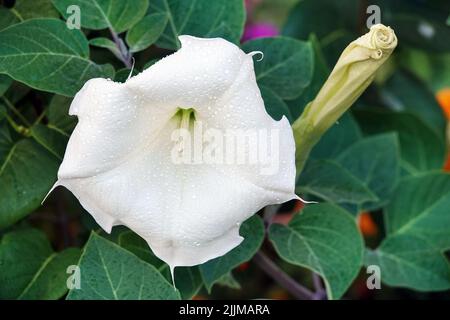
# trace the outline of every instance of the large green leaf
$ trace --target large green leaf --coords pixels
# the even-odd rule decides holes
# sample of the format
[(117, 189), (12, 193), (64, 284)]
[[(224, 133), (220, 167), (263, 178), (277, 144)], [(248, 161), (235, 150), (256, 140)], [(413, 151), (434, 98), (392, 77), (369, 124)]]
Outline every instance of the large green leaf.
[(284, 115), (288, 119), (291, 124), (294, 120), (288, 107), (284, 101), (270, 89), (264, 86), (260, 86), (261, 95), (264, 101), (265, 108), (267, 112), (273, 119), (279, 121)]
[(19, 18), (13, 13), (9, 10), (2, 6), (0, 6), (0, 30), (1, 30), (7, 27), (16, 23), (20, 22)]
[(369, 210), (379, 208), (388, 202), (397, 183), (400, 171), (400, 153), (397, 135), (392, 133), (387, 133), (373, 136), (363, 139), (351, 146), (338, 156), (337, 161), (345, 168), (364, 183), (364, 185), (376, 195), (379, 200), (375, 202), (369, 202), (361, 204), (363, 210)]
[[(153, 265), (169, 281), (171, 281), (171, 276), (169, 266), (161, 260), (156, 257), (150, 249), (146, 241), (133, 232), (129, 230), (120, 233), (118, 237), (118, 244), (122, 247), (133, 253), (143, 260)], [(183, 299), (190, 299), (199, 291), (203, 284), (203, 283), (198, 266), (192, 267), (179, 267), (175, 268), (175, 284)]]
[(356, 142), (361, 139), (362, 135), (360, 128), (352, 115), (347, 112), (322, 136), (320, 140), (313, 148), (311, 154), (311, 158), (318, 159), (334, 159), (343, 151)]
[(180, 47), (178, 35), (188, 35), (207, 38), (220, 37), (238, 44), (242, 34), (245, 21), (245, 12), (244, 5), (242, 0), (194, 0), (190, 1), (180, 0), (152, 0), (149, 7), (148, 14), (159, 13), (167, 14), (168, 19), (168, 23), (161, 37), (157, 42), (157, 46), (168, 49), (176, 49)]
[(311, 43), (284, 37), (274, 37), (272, 38), (260, 38), (246, 42), (242, 45), (242, 49), (246, 52), (259, 51), (263, 52), (264, 58), (260, 61), (255, 62), (255, 68), (256, 78), (259, 85), (267, 87), (280, 97), (284, 99), (294, 99), (299, 96), (302, 92), (310, 83), (313, 75), (314, 54)]
[(126, 41), (130, 48), (130, 52), (136, 52), (141, 51), (145, 49), (157, 41), (160, 36), (164, 30), (168, 22), (168, 18), (167, 14), (163, 13), (155, 13), (144, 17), (128, 31), (126, 37)]
[(119, 300), (124, 299), (129, 300), (164, 299), (180, 299), (179, 294), (167, 280), (159, 273), (157, 269), (150, 264), (145, 262), (126, 250), (92, 232), (78, 264), (81, 271), (81, 283), (79, 289), (71, 289), (66, 299), (73, 300), (100, 299), (103, 300)]
[(77, 117), (68, 115), (70, 106), (72, 99), (70, 98), (58, 95), (54, 95), (51, 100), (46, 112), (48, 122), (47, 126), (51, 128), (59, 131), (63, 134), (70, 134), (74, 128), (77, 122)]
[(447, 260), (441, 251), (431, 245), (424, 239), (405, 234), (386, 238), (378, 249), (374, 250), (367, 250), (365, 258), (365, 262), (366, 266), (375, 265), (379, 266), (381, 274), (381, 281), (391, 286), (396, 286), (409, 288), (422, 291), (437, 291), (450, 289), (450, 268)]
[(0, 290), (0, 299), (58, 299), (64, 295), (67, 291), (66, 281), (68, 276), (66, 272), (68, 266), (76, 264), (81, 253), (80, 249), (74, 248), (67, 249), (59, 253), (53, 252), (48, 241), (43, 233), (34, 229), (26, 229), (12, 232), (5, 235), (0, 243)]
[(443, 249), (450, 249), (450, 174), (440, 173), (428, 173), (422, 175), (404, 178), (400, 183), (395, 194), (385, 211), (386, 229), (388, 236), (399, 234), (408, 234), (423, 238), (438, 248)]
[(415, 114), (432, 128), (436, 130), (439, 134), (443, 134), (446, 122), (442, 110), (439, 106), (432, 91), (427, 86), (427, 85), (411, 75), (403, 71), (399, 70), (388, 80), (381, 91), (385, 102), (392, 108), (397, 111), (408, 111)]
[(262, 220), (256, 215), (244, 222), (240, 229), (240, 233), (244, 239), (240, 245), (223, 256), (216, 258), (205, 263), (200, 266), (200, 271), (207, 290), (211, 290), (212, 286), (224, 276), (237, 266), (251, 259), (258, 250), (261, 245), (264, 238), (264, 226)]
[(96, 47), (107, 49), (112, 53), (119, 59), (121, 59), (121, 53), (117, 46), (116, 45), (111, 39), (103, 37), (97, 37), (99, 38), (94, 38), (89, 40), (89, 45)]
[(41, 202), (56, 180), (56, 175), (59, 164), (58, 158), (34, 140), (30, 138), (20, 140), (16, 142), (11, 139), (7, 127), (0, 125), (0, 193), (2, 196), (2, 201), (0, 201), (0, 229), (12, 224), (24, 217), (40, 205)]
[(3, 73), (36, 89), (53, 92), (72, 97), (88, 79), (95, 77), (112, 77), (114, 71), (110, 65), (98, 65), (89, 60), (89, 49), (88, 42), (82, 32), (76, 29), (71, 30), (67, 28), (64, 22), (56, 19), (32, 19), (9, 27), (0, 31), (0, 69), (0, 73)]
[(311, 195), (333, 203), (342, 203), (361, 204), (368, 201), (375, 201), (379, 199), (376, 196), (364, 183), (364, 182), (355, 176), (341, 165), (335, 161), (329, 160), (314, 160), (308, 162), (297, 183), (296, 192)]
[(362, 264), (363, 254), (363, 240), (357, 228), (354, 218), (346, 211), (336, 206), (325, 204), (309, 205), (292, 219), (288, 225), (272, 224), (269, 230), (269, 237), (281, 258), (293, 264), (305, 267), (314, 271), (322, 276), (326, 285), (328, 299), (338, 299), (343, 295), (357, 275)]
[(0, 74), (0, 96), (3, 96), (4, 94), (8, 89), (12, 83), (12, 79), (6, 75)]
[(313, 100), (323, 85), (330, 71), (328, 68), (317, 38), (313, 33), (309, 38), (309, 42), (311, 43), (313, 50), (314, 55), (313, 72), (312, 78), (310, 83), (302, 92), (296, 99), (287, 102), (293, 116), (294, 120), (300, 116), (307, 104)]
[(434, 172), (405, 178), (399, 183), (394, 196), (386, 208), (384, 213), (387, 237), (376, 250), (368, 251), (366, 258), (366, 265), (376, 264), (380, 267), (382, 281), (390, 285), (412, 288), (416, 290), (427, 291), (445, 290), (450, 288), (450, 271), (447, 259), (442, 253), (450, 247), (450, 174)]
[(72, 13), (67, 13), (67, 8), (72, 5), (76, 5), (79, 6), (81, 15), (81, 26), (90, 29), (96, 30), (109, 28), (114, 32), (119, 33), (128, 30), (144, 16), (148, 6), (148, 0), (129, 0), (125, 1), (121, 0), (52, 0), (54, 5), (63, 16), (67, 19)]
[(34, 139), (37, 142), (53, 155), (62, 161), (64, 153), (68, 140), (68, 136), (62, 132), (58, 130), (51, 128), (41, 124), (35, 124), (30, 130), (31, 135)]
[(440, 170), (444, 163), (445, 153), (445, 144), (443, 138), (416, 116), (413, 114), (402, 112), (392, 112), (374, 109), (370, 110), (358, 110), (354, 113), (361, 124), (361, 127), (366, 133), (371, 134), (382, 132), (389, 132), (396, 131), (399, 137), (402, 162), (402, 168), (411, 174), (416, 174), (436, 169)]
[(54, 7), (51, 0), (36, 0), (32, 1), (28, 0), (16, 0), (13, 8), (10, 9), (21, 21), (30, 19), (39, 18), (59, 18), (59, 13)]
[(329, 36), (332, 32), (342, 28), (354, 29), (357, 25), (357, 19), (359, 6), (357, 0), (344, 0), (340, 1), (330, 0), (302, 0), (292, 10), (283, 29), (283, 34), (289, 36), (307, 40), (311, 33), (317, 34), (319, 39)]

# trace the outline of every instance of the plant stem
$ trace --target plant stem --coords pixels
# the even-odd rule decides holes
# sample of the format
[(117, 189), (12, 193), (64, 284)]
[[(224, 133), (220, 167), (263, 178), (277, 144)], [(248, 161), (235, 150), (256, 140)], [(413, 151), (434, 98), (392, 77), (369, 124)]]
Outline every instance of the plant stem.
[(3, 95), (2, 99), (7, 106), (26, 126), (30, 126), (30, 124), (28, 121), (13, 104), (11, 101), (4, 96)]
[(325, 300), (327, 297), (326, 291), (324, 289), (319, 275), (314, 272), (312, 272), (313, 283), (314, 285), (315, 291), (313, 299), (316, 300)]
[(132, 55), (130, 51), (127, 48), (123, 41), (118, 35), (112, 28), (109, 28), (110, 32), (112, 36), (114, 42), (120, 54), (120, 59), (128, 69), (132, 69)]
[(254, 256), (253, 261), (267, 274), (281, 286), (283, 287), (295, 297), (302, 300), (312, 300), (314, 297), (314, 293), (297, 282), (287, 274), (278, 267), (270, 258), (266, 256), (263, 252), (260, 251)]
[(273, 218), (276, 214), (281, 205), (277, 205), (279, 204), (275, 205), (270, 205), (265, 207), (263, 217), (266, 228), (266, 232), (272, 223)]
[(312, 275), (314, 287), (316, 291), (319, 291), (323, 289), (321, 283), (320, 277), (314, 272), (312, 272)]

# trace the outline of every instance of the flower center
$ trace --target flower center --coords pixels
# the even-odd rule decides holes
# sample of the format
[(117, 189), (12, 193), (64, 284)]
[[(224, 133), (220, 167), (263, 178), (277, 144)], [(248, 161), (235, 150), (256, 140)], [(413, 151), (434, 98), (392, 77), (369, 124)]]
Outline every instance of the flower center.
[(196, 121), (195, 110), (192, 108), (179, 108), (173, 117), (179, 124), (178, 127), (180, 129), (184, 129), (189, 131), (193, 129), (194, 123), (195, 119)]

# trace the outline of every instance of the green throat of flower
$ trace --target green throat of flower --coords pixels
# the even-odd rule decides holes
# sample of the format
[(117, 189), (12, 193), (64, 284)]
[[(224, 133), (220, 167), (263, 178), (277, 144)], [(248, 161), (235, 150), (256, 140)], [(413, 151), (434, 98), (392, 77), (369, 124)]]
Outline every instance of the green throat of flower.
[(194, 109), (192, 108), (178, 108), (172, 119), (178, 123), (178, 128), (181, 129), (185, 129), (189, 131), (193, 129), (195, 120), (196, 120), (196, 114)]

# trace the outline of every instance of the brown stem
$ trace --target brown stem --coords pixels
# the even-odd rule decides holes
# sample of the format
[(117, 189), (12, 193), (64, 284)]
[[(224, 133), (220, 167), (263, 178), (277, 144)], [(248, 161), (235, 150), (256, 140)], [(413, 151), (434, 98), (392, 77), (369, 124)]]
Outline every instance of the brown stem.
[(312, 300), (314, 297), (314, 293), (297, 282), (287, 274), (278, 267), (270, 258), (266, 256), (263, 252), (259, 251), (254, 257), (253, 260), (261, 269), (281, 286), (291, 293), (295, 298), (303, 300)]

